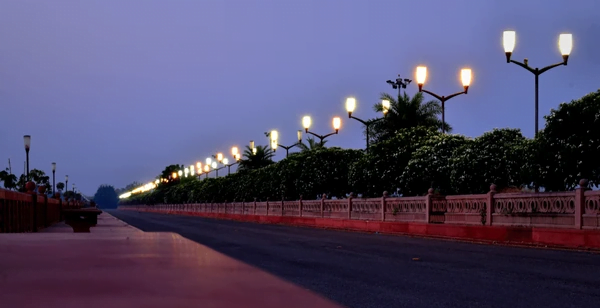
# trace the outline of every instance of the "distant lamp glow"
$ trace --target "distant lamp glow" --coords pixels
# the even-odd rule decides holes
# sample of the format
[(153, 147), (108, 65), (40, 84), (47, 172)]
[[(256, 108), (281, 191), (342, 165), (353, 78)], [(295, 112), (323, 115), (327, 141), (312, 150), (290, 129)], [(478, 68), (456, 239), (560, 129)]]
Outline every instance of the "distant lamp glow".
[(348, 113), (348, 114), (350, 118), (352, 114), (356, 107), (356, 99), (353, 97), (348, 97), (346, 100), (346, 109)]
[(210, 167), (208, 164), (204, 166), (204, 170), (206, 173), (210, 172)]
[(176, 179), (178, 175), (177, 172), (173, 172), (172, 174), (172, 178), (175, 179)]
[(334, 117), (332, 121), (333, 127), (336, 132), (337, 133), (341, 127), (341, 118), (339, 117)]
[(298, 142), (301, 142), (302, 140), (302, 130), (298, 130), (297, 133)]
[(277, 141), (271, 141), (271, 149), (274, 151), (272, 152), (276, 152), (278, 144)]
[(572, 50), (573, 45), (573, 41), (572, 34), (560, 34), (559, 39), (559, 48), (561, 53), (563, 57), (564, 63), (566, 64), (568, 60), (568, 58)]
[(217, 162), (213, 161), (211, 165), (212, 168), (215, 169), (217, 168)]
[(220, 162), (223, 160), (223, 155), (222, 153), (218, 153), (216, 156), (217, 156), (217, 161)]
[(183, 173), (180, 169), (178, 172), (179, 177), (180, 176), (181, 177)]
[(255, 149), (255, 144), (253, 140), (251, 140), (250, 143), (250, 147), (252, 150)]
[(241, 158), (240, 152), (239, 154), (238, 152), (235, 156), (236, 161), (239, 161)]
[(231, 152), (234, 157), (238, 154), (239, 150), (238, 148), (234, 146), (233, 148), (232, 146)]
[(193, 174), (195, 170), (193, 169), (195, 168), (194, 165), (192, 165), (189, 167), (190, 173), (191, 174)]
[(160, 180), (158, 179), (157, 180), (156, 178), (155, 183), (157, 186), (160, 182)]
[(223, 158), (222, 163), (226, 165), (228, 165), (229, 162), (227, 158)]
[(390, 108), (390, 101), (388, 100), (382, 100), (381, 105), (382, 103), (382, 111), (384, 115), (388, 115), (387, 114)]
[(202, 169), (202, 165), (201, 162), (197, 162), (196, 164), (196, 168), (201, 170)]
[(461, 80), (466, 93), (467, 92), (469, 87), (472, 80), (472, 73), (471, 69), (462, 69), (461, 72)]
[(257, 154), (257, 148), (253, 148), (252, 151), (254, 156), (255, 155)]
[(419, 90), (422, 90), (422, 88), (426, 80), (427, 76), (427, 67), (423, 66), (419, 66), (416, 70), (416, 77), (417, 83), (419, 87)]
[(211, 158), (207, 158), (206, 160), (206, 164), (209, 165), (211, 165), (212, 161), (212, 159)]
[(503, 46), (505, 51), (507, 62), (508, 63), (510, 63), (510, 59), (516, 45), (516, 32), (514, 31), (504, 31), (503, 34)]
[(304, 116), (302, 120), (302, 123), (305, 130), (307, 132), (311, 125), (311, 117), (309, 116)]
[(270, 135), (271, 142), (279, 140), (278, 139), (278, 132), (276, 130), (272, 130), (269, 135)]

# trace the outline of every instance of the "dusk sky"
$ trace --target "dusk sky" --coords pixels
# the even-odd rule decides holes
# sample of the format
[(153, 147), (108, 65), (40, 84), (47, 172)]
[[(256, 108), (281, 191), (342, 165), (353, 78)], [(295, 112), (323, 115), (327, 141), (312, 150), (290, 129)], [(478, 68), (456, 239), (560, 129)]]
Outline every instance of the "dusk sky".
[[(167, 164), (191, 164), (220, 151), (228, 154), (232, 145), (245, 146), (251, 139), (266, 146), (265, 130), (278, 129), (282, 145), (293, 144), (303, 115), (313, 116), (313, 131), (323, 135), (332, 131), (331, 118), (342, 116), (341, 134), (329, 138), (328, 145), (349, 148), (364, 148), (361, 123), (348, 119), (343, 103), (348, 95), (357, 97), (355, 116), (368, 119), (377, 116), (372, 107), (382, 92), (396, 93), (385, 81), (400, 76), (413, 79), (416, 66), (427, 65), (429, 73), (425, 88), (444, 96), (461, 90), (460, 69), (466, 67), (473, 69), (473, 81), (468, 94), (447, 101), (446, 119), (454, 128), (454, 133), (475, 137), (494, 128), (519, 128), (530, 138), (534, 129), (534, 75), (513, 64), (506, 64), (502, 41), (503, 30), (517, 30), (517, 44), (512, 58), (521, 61), (527, 57), (531, 66), (540, 67), (562, 61), (557, 44), (559, 33), (573, 33), (574, 46), (568, 65), (551, 70), (540, 77), (540, 117), (548, 113), (550, 109), (600, 88), (600, 25), (597, 0), (246, 0), (151, 1), (147, 0), (50, 1), (0, 0), (0, 169), (6, 168), (10, 157), (14, 174), (21, 175), (25, 158), (22, 135), (32, 135), (30, 166), (51, 173), (51, 162), (57, 162), (57, 181), (64, 181), (65, 173), (85, 195), (93, 195), (100, 184), (112, 184), (118, 189), (134, 181), (151, 181)], [(411, 96), (418, 91), (415, 81), (406, 90)], [(277, 161), (285, 156), (285, 151), (277, 151)]]

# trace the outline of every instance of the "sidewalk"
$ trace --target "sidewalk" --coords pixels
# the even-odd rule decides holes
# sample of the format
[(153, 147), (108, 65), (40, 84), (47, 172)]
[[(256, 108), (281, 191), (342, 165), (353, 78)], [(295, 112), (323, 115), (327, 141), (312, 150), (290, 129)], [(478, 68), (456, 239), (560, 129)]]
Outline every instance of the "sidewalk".
[(40, 233), (14, 234), (0, 234), (0, 301), (3, 307), (44, 307), (79, 308), (83, 306), (90, 308), (159, 307), (171, 308), (182, 307), (246, 307), (327, 308), (340, 307), (304, 289), (189, 240), (175, 233), (163, 232), (144, 232), (128, 225), (107, 213), (102, 213), (98, 218), (98, 226), (91, 228), (91, 233), (79, 233), (65, 232), (66, 228), (63, 223), (49, 228)]

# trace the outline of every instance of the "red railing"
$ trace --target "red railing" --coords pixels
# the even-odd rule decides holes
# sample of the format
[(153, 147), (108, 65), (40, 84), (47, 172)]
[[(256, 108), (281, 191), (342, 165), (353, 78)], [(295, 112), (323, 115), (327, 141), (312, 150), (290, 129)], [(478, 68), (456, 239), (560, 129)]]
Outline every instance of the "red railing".
[(446, 196), (434, 195), (432, 190), (425, 196), (390, 198), (385, 195), (380, 198), (352, 198), (336, 200), (326, 199), (312, 200), (220, 203), (142, 205), (120, 206), (118, 209), (172, 213), (191, 213), (195, 212), (236, 214), (247, 215), (311, 217), (380, 221), (435, 223), (449, 224), (542, 227), (586, 229), (600, 229), (600, 191), (590, 191), (584, 186), (570, 192), (546, 193), (497, 193), (493, 184), (488, 194)]
[(62, 220), (61, 213), (61, 209), (76, 208), (81, 208), (80, 202), (76, 201), (65, 201), (58, 199), (50, 198), (46, 195), (40, 195), (32, 193), (21, 193), (4, 189), (0, 189), (0, 233), (13, 233), (36, 232)]

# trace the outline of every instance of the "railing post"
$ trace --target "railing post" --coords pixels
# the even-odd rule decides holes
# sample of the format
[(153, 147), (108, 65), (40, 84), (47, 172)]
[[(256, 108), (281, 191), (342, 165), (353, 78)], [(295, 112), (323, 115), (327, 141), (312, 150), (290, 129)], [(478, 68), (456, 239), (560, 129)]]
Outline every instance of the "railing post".
[(487, 197), (486, 216), (486, 221), (485, 225), (491, 226), (493, 222), (492, 221), (493, 214), (494, 208), (494, 196), (496, 193), (496, 186), (497, 185), (494, 184), (490, 185), (490, 190), (488, 193)]
[(32, 232), (36, 232), (38, 231), (37, 220), (38, 211), (37, 210), (37, 194), (33, 193), (31, 193), (32, 202), (33, 210), (33, 221)]
[(575, 229), (582, 229), (583, 225), (583, 215), (585, 211), (585, 192), (588, 186), (588, 179), (581, 179), (579, 182), (579, 187), (575, 191), (575, 223), (574, 225)]
[(434, 189), (433, 188), (429, 188), (426, 196), (425, 203), (426, 223), (431, 223), (431, 218), (432, 208), (433, 204), (432, 199), (434, 193)]
[(257, 201), (256, 203), (257, 198), (255, 196), (253, 204), (253, 215), (256, 215)]
[(44, 228), (47, 228), (48, 226), (48, 198), (46, 194), (44, 194)]
[(386, 200), (388, 195), (388, 192), (386, 191), (384, 191), (381, 200), (381, 221), (385, 221)]
[(303, 208), (302, 195), (300, 195), (299, 202), (299, 216), (302, 217), (303, 212)]
[(326, 194), (322, 194), (320, 207), (321, 217), (322, 219), (324, 216), (324, 206), (325, 202)]
[(269, 199), (267, 196), (266, 201), (266, 215), (269, 216)]
[(353, 197), (353, 193), (350, 193), (348, 200), (348, 217), (346, 218), (351, 219), (353, 218), (351, 216), (352, 212), (352, 206), (353, 202), (352, 201)]
[(282, 195), (281, 206), (281, 216), (284, 216), (284, 207), (285, 201), (283, 196)]

